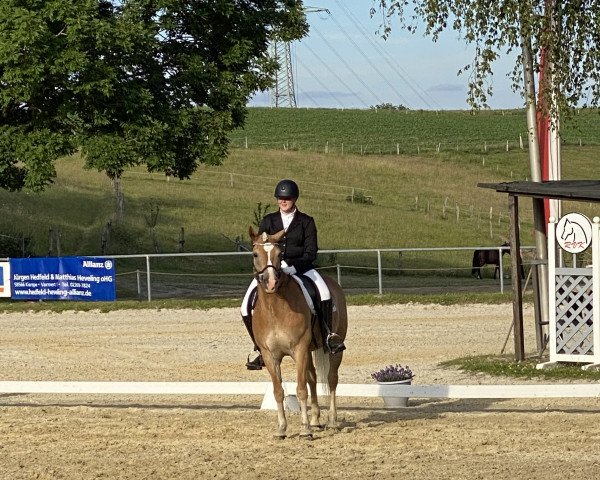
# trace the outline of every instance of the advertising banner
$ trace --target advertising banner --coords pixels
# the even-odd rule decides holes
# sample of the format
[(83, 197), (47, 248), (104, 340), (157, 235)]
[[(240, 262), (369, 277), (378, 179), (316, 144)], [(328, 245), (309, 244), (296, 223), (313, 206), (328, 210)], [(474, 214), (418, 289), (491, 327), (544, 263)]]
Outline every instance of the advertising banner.
[(10, 266), (9, 262), (2, 261), (0, 264), (0, 297), (11, 298)]
[(10, 275), (13, 300), (67, 300), (90, 301), (112, 301), (116, 299), (114, 261), (110, 259), (89, 257), (44, 257), (36, 258), (10, 259)]

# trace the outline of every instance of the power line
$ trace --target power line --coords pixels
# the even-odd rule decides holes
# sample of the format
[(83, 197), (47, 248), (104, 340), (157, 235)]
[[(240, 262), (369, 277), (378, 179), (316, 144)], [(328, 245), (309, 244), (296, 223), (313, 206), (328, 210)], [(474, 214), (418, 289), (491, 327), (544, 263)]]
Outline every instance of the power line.
[(315, 79), (324, 90), (328, 92), (329, 95), (337, 102), (338, 102), (341, 108), (345, 108), (342, 102), (336, 97), (334, 93), (330, 91), (328, 87), (324, 84), (323, 83), (318, 76), (314, 74), (314, 73), (309, 67), (304, 64), (298, 59), (297, 58), (297, 62)]
[(371, 67), (383, 80), (402, 101), (407, 105), (409, 105), (409, 103), (399, 91), (397, 91), (393, 84), (389, 82), (387, 78), (378, 68), (371, 60), (362, 50), (359, 46), (339, 23), (336, 19), (334, 15), (329, 16), (344, 35), (352, 44), (355, 48), (365, 60)]
[(314, 25), (312, 29), (318, 34), (321, 39), (330, 49), (340, 62), (342, 62), (346, 68), (350, 71), (357, 81), (376, 99), (378, 103), (382, 103), (382, 100), (378, 96), (362, 79), (354, 70), (348, 63), (337, 51), (327, 40), (319, 31)]
[(303, 47), (307, 48), (324, 67), (326, 69), (335, 77), (337, 81), (341, 83), (348, 91), (350, 93), (361, 103), (366, 107), (369, 105), (363, 101), (356, 93), (352, 91), (352, 88), (348, 86), (346, 82), (333, 70), (330, 67), (326, 62), (322, 60), (318, 54), (311, 48), (306, 44)]
[[(432, 108), (432, 107), (428, 100), (414, 87), (415, 83), (408, 73), (394, 60), (389, 53), (373, 40), (371, 36), (361, 23), (360, 24), (354, 15), (343, 3), (338, 0), (334, 0), (335, 2), (345, 14), (355, 27), (371, 45), (382, 57), (388, 65), (420, 99), (427, 107)], [(423, 94), (425, 95), (440, 109), (442, 108), (436, 100), (424, 90), (422, 90)]]

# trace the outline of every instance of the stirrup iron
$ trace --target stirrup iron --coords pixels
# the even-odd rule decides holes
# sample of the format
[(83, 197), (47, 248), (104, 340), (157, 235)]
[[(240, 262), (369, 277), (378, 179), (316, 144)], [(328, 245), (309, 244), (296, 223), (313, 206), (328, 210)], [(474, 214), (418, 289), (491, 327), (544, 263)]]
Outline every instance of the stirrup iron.
[(343, 341), (339, 335), (335, 333), (331, 332), (327, 335), (326, 341), (326, 345), (331, 354), (336, 354), (345, 351), (346, 347)]

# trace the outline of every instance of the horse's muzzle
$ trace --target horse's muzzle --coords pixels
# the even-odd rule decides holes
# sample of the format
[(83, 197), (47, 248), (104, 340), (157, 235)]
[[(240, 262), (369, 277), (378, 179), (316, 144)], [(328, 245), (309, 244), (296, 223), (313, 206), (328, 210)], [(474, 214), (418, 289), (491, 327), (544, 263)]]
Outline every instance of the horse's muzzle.
[(279, 285), (280, 275), (281, 277), (281, 271), (270, 265), (268, 266), (260, 272), (257, 272), (255, 276), (257, 280), (263, 287), (267, 293), (272, 293), (276, 292)]

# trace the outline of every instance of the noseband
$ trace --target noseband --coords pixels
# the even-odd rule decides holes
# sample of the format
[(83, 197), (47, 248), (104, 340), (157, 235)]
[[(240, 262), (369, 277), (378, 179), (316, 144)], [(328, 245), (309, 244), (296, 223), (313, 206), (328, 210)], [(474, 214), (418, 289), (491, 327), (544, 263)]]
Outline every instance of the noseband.
[[(275, 274), (276, 278), (280, 278), (279, 277), (282, 272), (282, 271), (281, 267), (277, 268), (271, 264), (267, 264), (262, 270), (258, 271), (255, 270), (254, 278), (258, 281), (260, 281), (260, 280), (259, 276), (265, 272), (270, 268), (272, 268), (275, 272)], [(260, 246), (264, 247), (269, 246), (278, 246), (278, 247), (282, 244), (278, 243), (266, 242), (264, 243), (257, 243), (253, 245), (256, 246)]]

